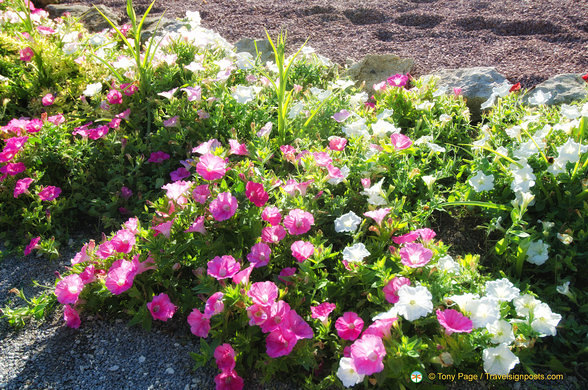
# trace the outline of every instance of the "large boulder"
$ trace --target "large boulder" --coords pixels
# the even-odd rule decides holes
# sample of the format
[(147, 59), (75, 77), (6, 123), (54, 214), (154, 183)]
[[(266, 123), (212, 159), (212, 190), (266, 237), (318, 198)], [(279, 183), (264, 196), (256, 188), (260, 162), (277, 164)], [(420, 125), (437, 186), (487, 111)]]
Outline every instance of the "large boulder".
[[(112, 27), (109, 24), (99, 12), (95, 8), (81, 4), (51, 4), (46, 6), (46, 10), (49, 14), (51, 18), (60, 17), (68, 11), (72, 17), (79, 18), (79, 21), (85, 25), (90, 32), (98, 32)], [(99, 4), (98, 7), (102, 13), (110, 19), (117, 27), (122, 19), (118, 14), (108, 7)]]
[(471, 68), (464, 68), (458, 69), (442, 70), (424, 77), (428, 79), (433, 77), (437, 79), (437, 86), (440, 88), (446, 88), (450, 91), (454, 88), (461, 88), (462, 94), (470, 111), (472, 121), (478, 121), (481, 117), (481, 105), (491, 97), (494, 88), (501, 86), (508, 81), (502, 74), (498, 73), (494, 67), (475, 67)]
[(407, 58), (402, 58), (398, 56), (390, 54), (382, 55), (367, 55), (361, 60), (355, 63), (346, 71), (344, 75), (349, 77), (353, 80), (355, 80), (358, 87), (364, 83), (364, 89), (370, 94), (374, 92), (373, 85), (379, 83), (396, 74), (403, 74), (410, 73), (413, 68), (415, 63), (413, 59)]
[(549, 105), (561, 104), (563, 103), (568, 104), (574, 101), (582, 100), (588, 96), (588, 83), (584, 81), (580, 74), (561, 74), (553, 77), (536, 86), (533, 90), (524, 97), (524, 102), (529, 103), (541, 103)]
[(256, 51), (256, 47), (257, 45), (257, 50), (260, 54), (260, 58), (262, 63), (269, 61), (275, 62), (275, 56), (272, 47), (268, 39), (263, 39), (257, 40), (249, 38), (243, 38), (235, 43), (235, 50), (237, 53), (242, 52), (246, 52), (251, 54), (255, 58), (257, 54)]

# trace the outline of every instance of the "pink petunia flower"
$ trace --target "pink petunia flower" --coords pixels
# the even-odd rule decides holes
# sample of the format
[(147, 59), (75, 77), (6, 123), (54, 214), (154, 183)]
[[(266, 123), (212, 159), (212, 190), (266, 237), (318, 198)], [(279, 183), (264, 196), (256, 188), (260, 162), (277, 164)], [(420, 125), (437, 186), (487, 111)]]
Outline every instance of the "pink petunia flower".
[(262, 219), (267, 222), (269, 222), (272, 226), (276, 226), (277, 225), (281, 222), (282, 216), (278, 208), (274, 206), (268, 206), (263, 210), (262, 215)]
[(248, 155), (248, 151), (246, 145), (244, 144), (239, 143), (239, 141), (234, 139), (230, 139), (229, 142), (230, 149), (229, 151), (229, 155), (241, 155), (245, 156)]
[(313, 244), (309, 242), (305, 241), (295, 241), (291, 246), (292, 255), (300, 262), (304, 261), (313, 255), (315, 249)]
[(191, 102), (194, 101), (200, 101), (201, 99), (201, 89), (200, 85), (195, 87), (189, 87), (181, 88), (181, 91), (185, 91), (187, 95), (187, 100)]
[(43, 125), (43, 121), (41, 119), (35, 118), (33, 119), (32, 119), (27, 123), (25, 128), (28, 133), (34, 133), (38, 132), (42, 129)]
[(363, 375), (371, 375), (375, 373), (380, 372), (384, 369), (383, 359), (386, 355), (386, 351), (382, 339), (373, 335), (365, 335), (351, 345), (351, 358), (358, 374)]
[(228, 255), (221, 256), (223, 257), (217, 256), (212, 260), (207, 263), (207, 274), (219, 280), (228, 278), (232, 278), (240, 269), (240, 265), (232, 256)]
[(187, 181), (180, 180), (169, 183), (161, 187), (161, 188), (166, 190), (166, 197), (171, 200), (177, 201), (190, 189), (193, 184), (193, 181)]
[(20, 59), (21, 61), (25, 62), (29, 62), (31, 61), (34, 54), (34, 53), (31, 47), (28, 47), (19, 51)]
[(422, 228), (414, 231), (414, 232), (419, 234), (420, 238), (425, 242), (431, 241), (436, 235), (436, 232), (431, 229), (427, 228)]
[(95, 267), (92, 263), (85, 268), (83, 272), (79, 274), (84, 284), (85, 285), (93, 282), (96, 280), (95, 271)]
[(200, 186), (196, 186), (192, 193), (193, 199), (197, 202), (201, 204), (205, 204), (207, 200), (211, 193), (209, 188), (208, 185), (198, 185)]
[(80, 319), (79, 314), (74, 308), (69, 305), (65, 305), (64, 308), (64, 322), (65, 320), (67, 326), (74, 329), (78, 329), (79, 328), (81, 324), (81, 320)]
[(53, 105), (55, 98), (52, 94), (46, 94), (42, 99), (42, 105), (45, 106), (49, 106)]
[(89, 243), (84, 244), (80, 251), (77, 253), (71, 261), (71, 264), (74, 265), (85, 262), (91, 259), (90, 255), (93, 251), (95, 247), (95, 241), (91, 239)]
[(280, 225), (275, 225), (277, 226), (272, 226), (266, 227), (262, 229), (261, 238), (264, 242), (271, 243), (276, 243), (282, 240), (286, 236), (286, 232), (284, 228)]
[(201, 216), (196, 218), (196, 219), (191, 225), (188, 229), (184, 230), (185, 233), (196, 232), (206, 235), (207, 232), (204, 225), (205, 219), (205, 217)]
[(297, 269), (293, 267), (286, 267), (281, 270), (279, 276), (278, 274), (278, 279), (287, 285), (293, 283), (288, 279), (292, 276), (296, 274)]
[(249, 324), (251, 326), (257, 325), (258, 326), (262, 326), (265, 321), (269, 318), (268, 311), (269, 313), (269, 306), (265, 306), (254, 304), (246, 308), (248, 318), (250, 319)]
[(152, 152), (148, 160), (147, 161), (151, 163), (156, 163), (158, 164), (170, 158), (170, 155), (162, 151), (158, 151), (156, 152)]
[(160, 234), (163, 234), (165, 237), (169, 239), (171, 234), (171, 230), (174, 220), (166, 222), (165, 222), (153, 227), (151, 227), (155, 232), (154, 237), (155, 237)]
[(412, 142), (409, 137), (399, 133), (395, 133), (390, 136), (390, 137), (392, 145), (395, 149), (396, 150), (403, 150), (409, 148), (412, 144)]
[(266, 341), (266, 351), (269, 357), (274, 358), (289, 355), (293, 349), (296, 344), (298, 340), (294, 332), (280, 328), (279, 327), (267, 336)]
[(398, 251), (400, 255), (402, 264), (412, 268), (416, 268), (421, 267), (428, 263), (432, 259), (433, 253), (430, 249), (426, 248), (421, 244), (417, 243), (408, 243)]
[(451, 335), (453, 333), (470, 333), (473, 328), (473, 323), (471, 319), (465, 316), (459, 312), (453, 309), (448, 309), (441, 312), (438, 308), (436, 311), (436, 315), (439, 322), (445, 329), (447, 335)]
[(153, 319), (157, 320), (166, 321), (172, 318), (178, 308), (170, 300), (169, 296), (165, 293), (161, 293), (153, 298), (151, 302), (147, 303), (147, 307), (152, 315)]
[(382, 221), (389, 212), (390, 212), (391, 208), (381, 208), (371, 211), (365, 212), (363, 215), (372, 218), (380, 227)]
[(224, 309), (224, 305), (223, 300), (224, 294), (221, 292), (217, 292), (209, 297), (205, 305), (204, 316), (209, 318), (217, 314), (222, 313)]
[(282, 320), (280, 326), (283, 329), (289, 330), (293, 332), (298, 340), (303, 339), (311, 339), (314, 335), (313, 331), (309, 324), (294, 310), (290, 310), (287, 314)]
[(133, 191), (127, 187), (126, 186), (122, 186), (124, 187), (121, 187), (121, 197), (126, 200), (127, 200), (133, 195)]
[(240, 271), (232, 277), (232, 280), (234, 284), (248, 284), (249, 282), (249, 278), (251, 274), (254, 267), (255, 266), (251, 265), (246, 268)]
[(124, 225), (125, 229), (129, 230), (130, 231), (134, 234), (138, 234), (140, 232), (138, 231), (139, 223), (138, 218), (134, 217), (132, 218), (130, 218), (126, 221)]
[(174, 171), (170, 172), (170, 177), (173, 182), (182, 180), (190, 176), (190, 172), (184, 167), (180, 167)]
[(115, 251), (114, 247), (110, 241), (106, 241), (99, 245), (98, 249), (96, 252), (97, 257), (101, 259), (105, 259), (113, 255)]
[(234, 350), (230, 344), (227, 343), (220, 345), (215, 349), (214, 353), (214, 357), (218, 368), (222, 371), (229, 371), (234, 369), (236, 364), (235, 359), (236, 355)]
[(10, 149), (6, 147), (5, 147), (1, 153), (0, 151), (0, 163), (5, 163), (11, 161), (16, 155), (19, 151), (20, 150), (14, 149)]
[(77, 274), (72, 274), (63, 278), (56, 286), (55, 290), (55, 294), (59, 303), (64, 304), (74, 304), (77, 302), (79, 295), (82, 291), (84, 287), (83, 279)]
[(47, 121), (57, 126), (62, 124), (65, 123), (65, 117), (61, 114), (55, 114), (57, 115), (49, 116), (47, 119)]
[(351, 114), (350, 112), (344, 109), (334, 114), (332, 117), (336, 122), (340, 123), (346, 120)]
[(38, 193), (39, 197), (42, 201), (51, 201), (55, 199), (60, 195), (61, 191), (62, 190), (58, 187), (54, 186), (46, 186)]
[(349, 340), (353, 341), (360, 335), (364, 325), (364, 321), (354, 312), (345, 312), (342, 316), (338, 318), (335, 324), (335, 327), (339, 336), (340, 337), (345, 340)]
[(40, 236), (33, 238), (26, 247), (24, 251), (24, 255), (27, 256), (31, 253), (33, 249), (37, 249), (38, 247), (38, 243), (40, 242), (41, 238)]
[(220, 142), (218, 140), (214, 139), (209, 139), (211, 140), (201, 143), (199, 146), (192, 149), (192, 153), (197, 153), (203, 155), (210, 154), (222, 146)]
[(135, 235), (131, 231), (124, 229), (126, 230), (119, 230), (117, 233), (110, 241), (113, 246), (115, 251), (119, 253), (130, 253), (132, 250), (135, 243)]
[(110, 292), (115, 295), (119, 295), (131, 288), (138, 270), (135, 263), (125, 260), (119, 260), (114, 262), (109, 270), (105, 280), (105, 285)]
[(308, 212), (299, 209), (295, 209), (290, 211), (288, 215), (284, 219), (284, 226), (288, 231), (291, 235), (298, 235), (303, 234), (309, 231), (312, 224), (314, 224), (314, 219), (312, 214)]
[(415, 241), (419, 236), (418, 232), (416, 231), (412, 231), (410, 232), (405, 234), (397, 237), (394, 237), (393, 240), (394, 243), (399, 244), (409, 243)]
[(267, 333), (271, 332), (279, 328), (282, 321), (287, 315), (291, 309), (289, 305), (285, 301), (279, 300), (281, 301), (274, 302), (268, 307), (266, 309), (268, 316), (267, 320), (262, 323), (261, 328), (262, 332)]
[(385, 319), (377, 320), (368, 327), (363, 333), (362, 337), (366, 335), (373, 335), (382, 338), (386, 338), (390, 337), (390, 330), (391, 328), (397, 320), (397, 318), (389, 318)]
[(321, 167), (326, 167), (332, 164), (332, 159), (330, 155), (326, 152), (317, 152), (313, 153), (315, 161), (316, 164)]
[(395, 277), (391, 280), (388, 283), (383, 289), (384, 294), (386, 300), (390, 303), (394, 304), (399, 301), (399, 297), (397, 294), (398, 290), (404, 285), (412, 285), (409, 279), (401, 276), (399, 277)]
[(267, 202), (269, 198), (268, 193), (264, 189), (262, 184), (249, 181), (246, 185), (246, 196), (255, 206), (259, 207), (263, 207)]
[(253, 283), (250, 289), (246, 294), (252, 299), (254, 303), (263, 306), (269, 306), (273, 304), (277, 298), (279, 290), (277, 286), (273, 282), (269, 281), (259, 282)]
[(228, 169), (225, 160), (220, 157), (210, 154), (206, 154), (201, 156), (199, 161), (196, 166), (196, 170), (199, 175), (205, 180), (209, 180), (210, 181), (219, 179), (223, 177), (226, 173)]
[(260, 268), (258, 267), (266, 266), (269, 262), (271, 251), (270, 247), (264, 243), (258, 243), (252, 246), (251, 251), (247, 256), (248, 261), (253, 264), (255, 268)]
[(280, 145), (280, 150), (283, 154), (286, 160), (293, 161), (294, 161), (295, 157), (296, 150), (293, 146), (289, 145), (282, 145), (281, 147)]
[(217, 221), (224, 221), (229, 219), (235, 214), (238, 207), (238, 203), (236, 197), (232, 196), (230, 192), (223, 192), (218, 195), (217, 198), (212, 201), (209, 206), (209, 209), (213, 217)]
[(177, 127), (179, 124), (179, 116), (176, 115), (176, 116), (170, 118), (163, 121), (163, 126), (167, 128), (172, 127)]
[(205, 317), (199, 310), (195, 308), (190, 314), (187, 319), (187, 321), (190, 326), (191, 333), (199, 337), (206, 338), (210, 330), (210, 322), (209, 318)]
[(408, 82), (408, 76), (404, 74), (394, 74), (396, 75), (390, 77), (387, 79), (387, 83), (391, 86), (396, 87), (404, 87)]
[(119, 91), (115, 89), (111, 89), (107, 94), (106, 98), (107, 98), (109, 104), (122, 104), (122, 95)]
[(9, 163), (4, 166), (0, 167), (0, 173), (7, 175), (14, 176), (26, 170), (26, 166), (23, 162), (20, 162), (16, 163)]
[(343, 151), (345, 148), (347, 143), (347, 139), (345, 138), (340, 137), (336, 136), (331, 136), (333, 137), (329, 137), (329, 149), (330, 149), (334, 151)]
[(243, 379), (239, 376), (235, 370), (229, 370), (227, 371), (223, 371), (214, 378), (216, 386), (216, 390), (242, 390), (244, 385)]
[(319, 319), (323, 324), (325, 324), (331, 312), (336, 309), (336, 304), (331, 303), (327, 302), (323, 302), (317, 306), (310, 306), (311, 312), (311, 317), (315, 319)]

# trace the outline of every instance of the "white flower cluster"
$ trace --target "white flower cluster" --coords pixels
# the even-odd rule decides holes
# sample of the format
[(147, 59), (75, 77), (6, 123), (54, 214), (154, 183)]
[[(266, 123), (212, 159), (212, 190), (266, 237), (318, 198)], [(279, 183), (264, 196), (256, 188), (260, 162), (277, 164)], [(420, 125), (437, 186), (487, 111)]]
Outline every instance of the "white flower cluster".
[[(556, 335), (556, 327), (561, 319), (561, 315), (552, 312), (549, 306), (528, 294), (520, 295), (520, 290), (513, 285), (508, 279), (504, 278), (499, 280), (489, 281), (485, 284), (486, 289), (484, 298), (473, 294), (465, 294), (447, 297), (449, 301), (455, 302), (461, 310), (468, 313), (473, 323), (474, 328), (485, 328), (488, 333), (491, 342), (498, 346), (488, 348), (483, 351), (484, 370), (488, 373), (494, 375), (506, 375), (519, 363), (519, 359), (511, 350), (512, 344), (515, 340), (512, 323), (529, 323), (533, 330), (538, 333), (540, 337)], [(501, 317), (501, 302), (512, 302), (518, 317), (523, 317), (509, 320)]]

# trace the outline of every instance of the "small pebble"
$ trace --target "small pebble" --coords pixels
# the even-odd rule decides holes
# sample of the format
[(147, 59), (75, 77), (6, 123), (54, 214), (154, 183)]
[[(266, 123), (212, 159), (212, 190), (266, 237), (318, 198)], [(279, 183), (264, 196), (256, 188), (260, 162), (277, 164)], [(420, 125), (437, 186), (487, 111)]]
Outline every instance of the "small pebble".
[(170, 367), (171, 368), (167, 368), (165, 372), (167, 374), (171, 375), (175, 373), (174, 369)]
[(143, 356), (141, 355), (138, 360), (139, 360), (139, 363), (141, 363), (145, 362), (146, 359), (145, 356)]

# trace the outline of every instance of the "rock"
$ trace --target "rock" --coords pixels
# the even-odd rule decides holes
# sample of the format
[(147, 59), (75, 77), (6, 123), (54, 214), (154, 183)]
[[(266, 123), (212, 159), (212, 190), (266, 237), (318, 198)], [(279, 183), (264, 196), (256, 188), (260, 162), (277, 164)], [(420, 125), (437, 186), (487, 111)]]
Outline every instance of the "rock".
[(390, 54), (385, 54), (381, 55), (367, 55), (361, 60), (355, 63), (345, 72), (344, 76), (347, 76), (356, 81), (356, 85), (359, 86), (365, 81), (364, 89), (370, 94), (374, 92), (373, 85), (379, 83), (396, 74), (405, 74), (410, 72), (414, 66), (414, 60), (409, 58), (403, 58)]
[(466, 103), (470, 111), (472, 121), (479, 121), (481, 117), (481, 110), (480, 106), (491, 97), (494, 88), (508, 81), (504, 76), (497, 72), (494, 67), (474, 67), (472, 68), (466, 68), (446, 70), (442, 70), (429, 75), (424, 76), (426, 81), (434, 76), (437, 80), (437, 87), (442, 88), (447, 88), (450, 92), (454, 88), (461, 88), (462, 92), (462, 96), (466, 99)]
[[(66, 12), (70, 13), (72, 17), (79, 18), (79, 21), (85, 25), (90, 32), (98, 32), (112, 27), (94, 7), (78, 4), (51, 4), (46, 7), (46, 10), (49, 14), (51, 18), (60, 17)], [(118, 26), (121, 20), (120, 16), (108, 7), (101, 5), (97, 6), (103, 14), (116, 25)]]
[(262, 63), (269, 61), (275, 62), (275, 56), (271, 45), (268, 39), (264, 39), (256, 40), (249, 38), (243, 38), (235, 43), (235, 50), (237, 53), (242, 52), (246, 52), (252, 54), (255, 59), (256, 55), (256, 47), (257, 45), (257, 50), (260, 54), (260, 58)]
[(524, 96), (523, 101), (528, 104), (530, 99), (536, 98), (541, 91), (544, 95), (551, 94), (551, 97), (544, 103), (548, 105), (562, 104), (563, 103), (568, 104), (574, 101), (582, 100), (588, 96), (588, 83), (583, 80), (580, 74), (561, 74), (553, 77), (536, 86), (533, 90)]
[(186, 23), (183, 23), (177, 20), (173, 20), (166, 17), (161, 17), (161, 15), (151, 15), (147, 16), (144, 22), (141, 33), (141, 37), (142, 41), (146, 41), (150, 37), (151, 37), (157, 26), (157, 35), (160, 35), (163, 31), (170, 32), (177, 32), (178, 30), (186, 25)]

